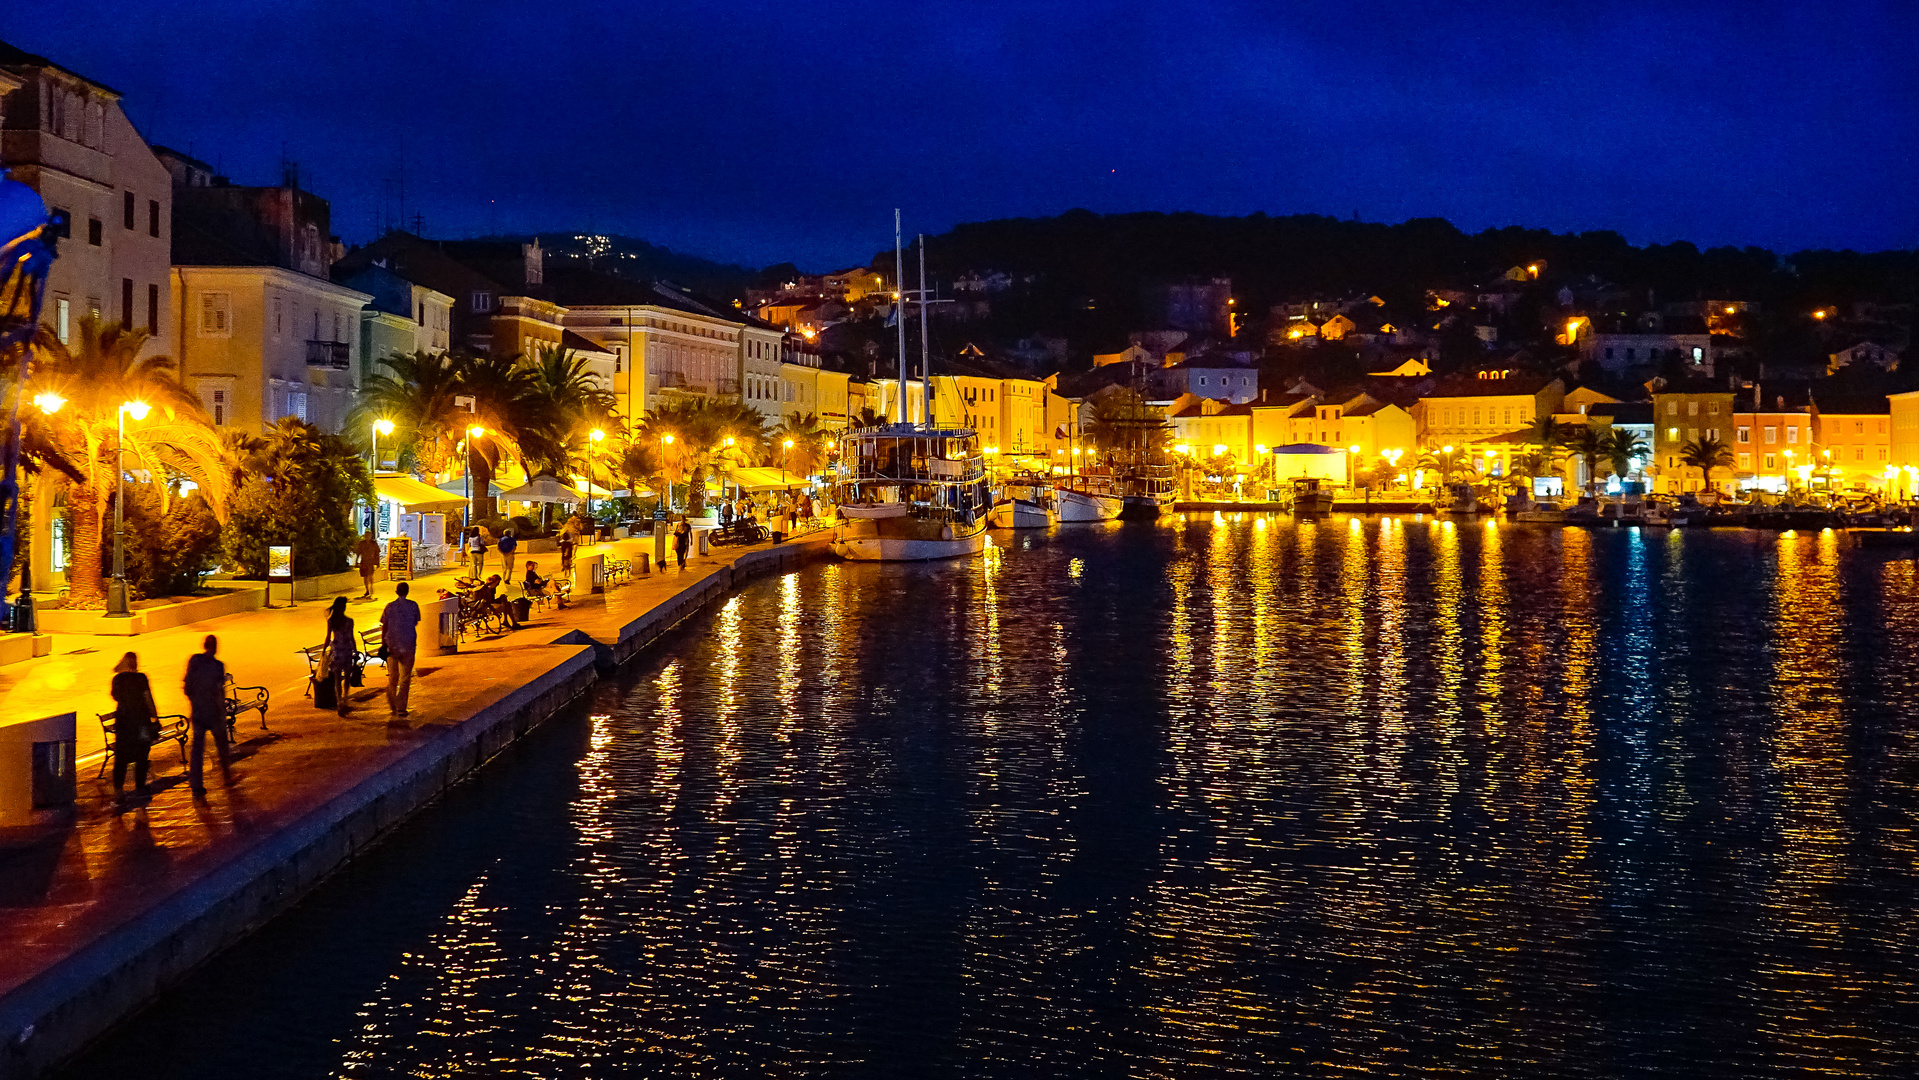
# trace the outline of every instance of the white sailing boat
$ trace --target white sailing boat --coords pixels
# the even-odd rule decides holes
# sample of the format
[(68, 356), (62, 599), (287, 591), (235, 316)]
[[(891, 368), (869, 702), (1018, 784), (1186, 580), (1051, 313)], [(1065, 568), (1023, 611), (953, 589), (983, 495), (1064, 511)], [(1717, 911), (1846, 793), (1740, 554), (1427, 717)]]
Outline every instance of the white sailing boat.
[[(990, 498), (977, 431), (964, 427), (943, 428), (910, 423), (906, 414), (905, 290), (899, 216), (896, 209), (896, 280), (901, 288), (898, 307), (900, 375), (896, 422), (884, 428), (846, 434), (843, 439), (833, 495), (841, 516), (830, 544), (841, 558), (858, 561), (916, 561), (972, 555), (983, 551)], [(921, 307), (922, 369), (930, 387), (926, 335), (924, 239), (921, 243)], [(926, 394), (929, 415), (933, 398)]]
[(1055, 481), (1053, 490), (1058, 520), (1063, 523), (1106, 521), (1118, 519), (1124, 507), (1124, 502), (1104, 478), (1079, 475), (1059, 478)]
[(1054, 507), (1053, 491), (1043, 484), (1036, 481), (1025, 483), (1007, 483), (989, 511), (988, 520), (990, 527), (1003, 529), (1044, 528), (1055, 524), (1059, 519)]

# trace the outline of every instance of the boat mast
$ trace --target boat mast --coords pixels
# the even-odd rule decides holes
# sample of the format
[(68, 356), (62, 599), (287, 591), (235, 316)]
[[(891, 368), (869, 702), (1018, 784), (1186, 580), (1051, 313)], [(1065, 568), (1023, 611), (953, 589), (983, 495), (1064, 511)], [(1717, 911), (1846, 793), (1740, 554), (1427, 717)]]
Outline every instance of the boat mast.
[(924, 245), (924, 234), (918, 234), (920, 287), (919, 300), (921, 331), (921, 349), (923, 392), (926, 426), (929, 430), (933, 428), (933, 385), (931, 380), (927, 328), (927, 313), (928, 297)]
[(901, 224), (900, 209), (895, 209), (896, 267), (896, 293), (895, 314), (898, 336), (899, 380), (898, 423), (903, 425), (907, 422), (906, 395), (907, 380), (906, 333), (903, 308), (905, 294), (903, 272), (903, 256), (901, 238)]

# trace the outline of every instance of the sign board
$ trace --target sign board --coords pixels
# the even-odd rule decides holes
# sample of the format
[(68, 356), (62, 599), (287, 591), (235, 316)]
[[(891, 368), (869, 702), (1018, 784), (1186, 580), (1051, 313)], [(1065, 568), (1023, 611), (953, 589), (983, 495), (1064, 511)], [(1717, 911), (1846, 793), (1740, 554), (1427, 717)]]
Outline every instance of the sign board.
[(293, 581), (292, 546), (270, 546), (268, 550), (269, 558), (267, 575), (269, 581), (282, 581), (289, 582)]
[(1564, 494), (1564, 482), (1562, 477), (1553, 476), (1549, 477), (1532, 477), (1533, 498), (1558, 498)]
[(653, 513), (653, 520), (662, 522), (667, 520), (667, 512), (663, 505), (657, 505)]
[(405, 536), (396, 536), (388, 539), (387, 552), (387, 569), (389, 580), (411, 580), (413, 576), (412, 559), (412, 539)]

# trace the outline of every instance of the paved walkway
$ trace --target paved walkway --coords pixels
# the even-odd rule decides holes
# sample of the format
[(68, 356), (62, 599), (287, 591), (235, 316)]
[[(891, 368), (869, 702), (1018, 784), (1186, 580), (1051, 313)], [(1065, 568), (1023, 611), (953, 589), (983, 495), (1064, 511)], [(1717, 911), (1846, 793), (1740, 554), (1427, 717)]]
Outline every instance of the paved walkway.
[[(353, 692), (348, 718), (315, 708), (304, 694), (307, 665), (297, 649), (319, 642), (327, 601), (226, 616), (186, 627), (127, 639), (60, 635), (52, 655), (0, 669), (0, 705), (16, 716), (79, 710), (82, 763), (77, 820), (54, 828), (0, 830), (0, 997), (103, 934), (131, 921), (188, 885), (463, 719), (579, 653), (586, 646), (559, 642), (575, 629), (599, 636), (699, 587), (742, 554), (771, 546), (755, 545), (693, 558), (685, 570), (655, 571), (609, 592), (535, 615), (524, 630), (462, 643), (459, 655), (420, 655), (408, 718), (393, 717), (384, 706), (384, 671), (370, 666), (366, 687)], [(106, 688), (112, 666), (128, 648), (139, 653), (163, 711), (185, 710), (179, 683), (185, 661), (209, 632), (221, 637), (221, 655), (238, 682), (267, 685), (273, 696), (264, 731), (250, 712), (240, 720), (238, 746), (224, 771), (209, 750), (207, 796), (192, 797), (174, 743), (154, 747), (153, 799), (147, 804), (120, 811), (113, 803), (110, 781), (95, 778), (103, 739), (91, 713), (110, 707)], [(368, 625), (392, 594), (391, 584), (380, 584), (373, 600), (350, 605), (357, 624)], [(651, 550), (651, 539), (639, 538), (590, 548), (626, 559)], [(415, 590), (430, 593), (450, 571), (416, 580)], [(534, 556), (544, 574), (557, 569), (558, 555)]]

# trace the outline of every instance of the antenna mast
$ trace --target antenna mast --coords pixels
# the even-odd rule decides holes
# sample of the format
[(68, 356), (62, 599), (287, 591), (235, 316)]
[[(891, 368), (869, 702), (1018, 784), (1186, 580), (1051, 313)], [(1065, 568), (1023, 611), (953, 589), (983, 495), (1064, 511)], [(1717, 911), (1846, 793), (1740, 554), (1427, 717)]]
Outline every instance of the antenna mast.
[(896, 290), (895, 317), (898, 335), (899, 383), (898, 422), (903, 425), (907, 422), (906, 400), (907, 370), (904, 315), (903, 310), (904, 299), (903, 256), (901, 238), (901, 226), (900, 211), (897, 207), (895, 211), (896, 255)]
[(923, 396), (926, 425), (930, 430), (933, 426), (933, 385), (931, 380), (927, 328), (927, 309), (928, 299), (924, 245), (924, 234), (918, 234), (920, 287), (918, 292), (921, 328)]

